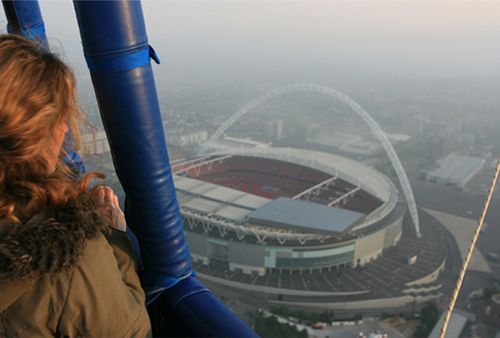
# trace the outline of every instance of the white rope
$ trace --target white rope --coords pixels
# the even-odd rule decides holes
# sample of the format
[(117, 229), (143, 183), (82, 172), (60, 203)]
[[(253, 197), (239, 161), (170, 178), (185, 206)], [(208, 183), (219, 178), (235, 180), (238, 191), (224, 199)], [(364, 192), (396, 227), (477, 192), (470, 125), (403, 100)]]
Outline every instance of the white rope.
[(447, 330), (448, 325), (460, 291), (467, 268), (469, 264), (474, 249), (482, 227), (488, 211), (490, 202), (496, 185), (500, 170), (500, 161), (498, 161), (492, 183), (490, 185), (486, 201), (483, 208), (482, 213), (476, 228), (474, 234), (461, 270), (457, 281), (455, 287), (449, 306), (446, 313), (440, 333), (440, 338), (444, 338)]

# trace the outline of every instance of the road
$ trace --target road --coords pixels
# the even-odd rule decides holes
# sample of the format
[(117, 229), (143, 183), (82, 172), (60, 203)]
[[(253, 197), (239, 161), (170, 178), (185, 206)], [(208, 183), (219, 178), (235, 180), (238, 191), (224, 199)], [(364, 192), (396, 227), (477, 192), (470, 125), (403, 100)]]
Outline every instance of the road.
[(359, 337), (359, 333), (363, 332), (367, 336), (371, 333), (384, 333), (388, 334), (388, 337), (395, 338), (405, 338), (405, 336), (397, 330), (377, 320), (364, 320), (363, 323), (358, 324), (354, 325), (344, 326), (328, 326), (322, 330), (312, 330), (313, 337), (322, 338), (355, 338)]
[[(480, 216), (486, 197), (467, 192), (460, 191), (453, 188), (431, 183), (415, 180), (411, 182), (417, 205), (420, 207), (436, 210), (463, 217), (474, 219), (476, 223)], [(500, 245), (497, 244), (500, 237), (500, 187), (496, 187), (494, 198), (491, 203), (488, 214), (485, 221), (488, 225), (481, 235), (476, 246), (485, 256), (490, 252), (496, 253), (500, 255)], [(500, 275), (500, 267), (497, 265), (492, 266), (495, 275)]]

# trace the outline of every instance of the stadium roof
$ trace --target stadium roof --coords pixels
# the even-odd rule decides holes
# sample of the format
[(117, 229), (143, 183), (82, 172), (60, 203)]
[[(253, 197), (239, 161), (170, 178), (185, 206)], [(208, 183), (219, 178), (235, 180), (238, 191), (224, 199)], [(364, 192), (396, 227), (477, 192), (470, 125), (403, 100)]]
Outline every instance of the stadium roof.
[(481, 158), (454, 154), (451, 154), (442, 160), (441, 167), (429, 173), (429, 178), (432, 179), (444, 181), (445, 183), (458, 184), (465, 184), (483, 167), (485, 160)]
[(360, 213), (338, 208), (330, 207), (301, 200), (297, 200), (281, 197), (268, 203), (248, 214), (247, 218), (251, 222), (256, 224), (281, 228), (292, 229), (302, 232), (328, 234), (341, 234), (361, 219), (364, 215)]
[(180, 204), (191, 209), (208, 214), (217, 216), (236, 221), (243, 221), (250, 212), (271, 201), (265, 198), (243, 192), (233, 189), (191, 178), (178, 175), (173, 175), (177, 194)]

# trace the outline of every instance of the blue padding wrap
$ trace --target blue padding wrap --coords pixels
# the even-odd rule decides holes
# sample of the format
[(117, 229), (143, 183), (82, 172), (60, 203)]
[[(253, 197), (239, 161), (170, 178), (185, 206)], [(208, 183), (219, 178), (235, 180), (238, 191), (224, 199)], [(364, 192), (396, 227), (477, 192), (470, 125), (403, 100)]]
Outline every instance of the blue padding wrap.
[(108, 73), (125, 71), (144, 66), (149, 63), (151, 57), (158, 65), (160, 62), (158, 56), (151, 46), (147, 45), (147, 46), (131, 51), (119, 52), (121, 53), (110, 55), (90, 55), (86, 54), (85, 56), (87, 64), (91, 72), (96, 73)]
[(85, 166), (82, 159), (77, 152), (73, 150), (74, 148), (74, 142), (73, 137), (71, 132), (68, 132), (65, 137), (64, 143), (63, 144), (63, 148), (66, 153), (66, 155), (63, 160), (68, 167), (75, 176), (79, 176), (85, 174), (86, 170)]
[[(183, 224), (175, 192), (153, 74), (149, 58), (150, 49), (145, 49), (148, 43), (140, 1), (74, 1), (84, 49), (85, 55), (122, 55), (123, 51), (142, 51), (138, 58), (147, 61), (144, 65), (127, 70), (95, 72), (91, 72), (92, 79), (103, 122), (109, 141), (117, 175), (125, 191), (125, 211), (127, 222), (137, 237), (144, 268), (140, 275), (142, 284), (149, 298), (176, 284), (181, 280), (190, 276), (192, 272), (190, 253), (184, 235)], [(107, 60), (104, 64), (112, 65), (116, 62)]]
[(162, 309), (167, 316), (172, 316), (175, 312), (176, 307), (184, 300), (193, 295), (203, 292), (211, 292), (208, 288), (199, 282), (192, 276), (182, 282), (179, 286), (175, 288), (171, 288), (170, 291), (165, 291), (162, 296), (162, 302), (163, 304)]
[(173, 278), (168, 281), (169, 284), (161, 287), (158, 287), (155, 289), (150, 288), (146, 298), (146, 305), (149, 305), (156, 301), (163, 293), (166, 289), (169, 289), (173, 287), (182, 281), (190, 277), (195, 277), (196, 273), (192, 270), (191, 274), (185, 276), (181, 278)]
[(28, 1), (18, 1), (2, 0), (8, 22), (7, 25), (7, 31), (12, 34), (17, 34), (22, 35), (30, 39), (38, 41), (44, 48), (48, 48), (48, 44), (44, 25), (39, 6), (38, 1), (34, 0)]
[(36, 26), (27, 28), (28, 27), (23, 27), (19, 29), (13, 26), (12, 24), (8, 23), (7, 28), (8, 33), (14, 34), (18, 34), (28, 38), (34, 40), (46, 39), (46, 34), (45, 27), (43, 23)]
[(80, 157), (78, 153), (74, 151), (69, 151), (63, 160), (68, 167), (75, 176), (79, 176), (85, 173), (86, 171), (83, 161)]
[(183, 336), (192, 337), (259, 337), (250, 328), (219, 300), (217, 299), (211, 291), (194, 277), (191, 277), (181, 281), (173, 287), (165, 291), (161, 296), (160, 300), (165, 318), (173, 322)]

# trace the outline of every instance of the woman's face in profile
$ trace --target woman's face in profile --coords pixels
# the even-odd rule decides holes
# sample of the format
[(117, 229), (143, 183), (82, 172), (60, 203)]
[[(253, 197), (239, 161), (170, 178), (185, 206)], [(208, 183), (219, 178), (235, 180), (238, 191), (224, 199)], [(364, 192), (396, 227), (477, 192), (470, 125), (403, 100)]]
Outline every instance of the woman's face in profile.
[(45, 159), (48, 161), (49, 167), (49, 172), (51, 173), (55, 170), (58, 159), (60, 155), (62, 146), (65, 138), (65, 136), (69, 129), (66, 122), (60, 122), (55, 126), (53, 131), (51, 134), (52, 138), (48, 141), (48, 146), (44, 155)]

